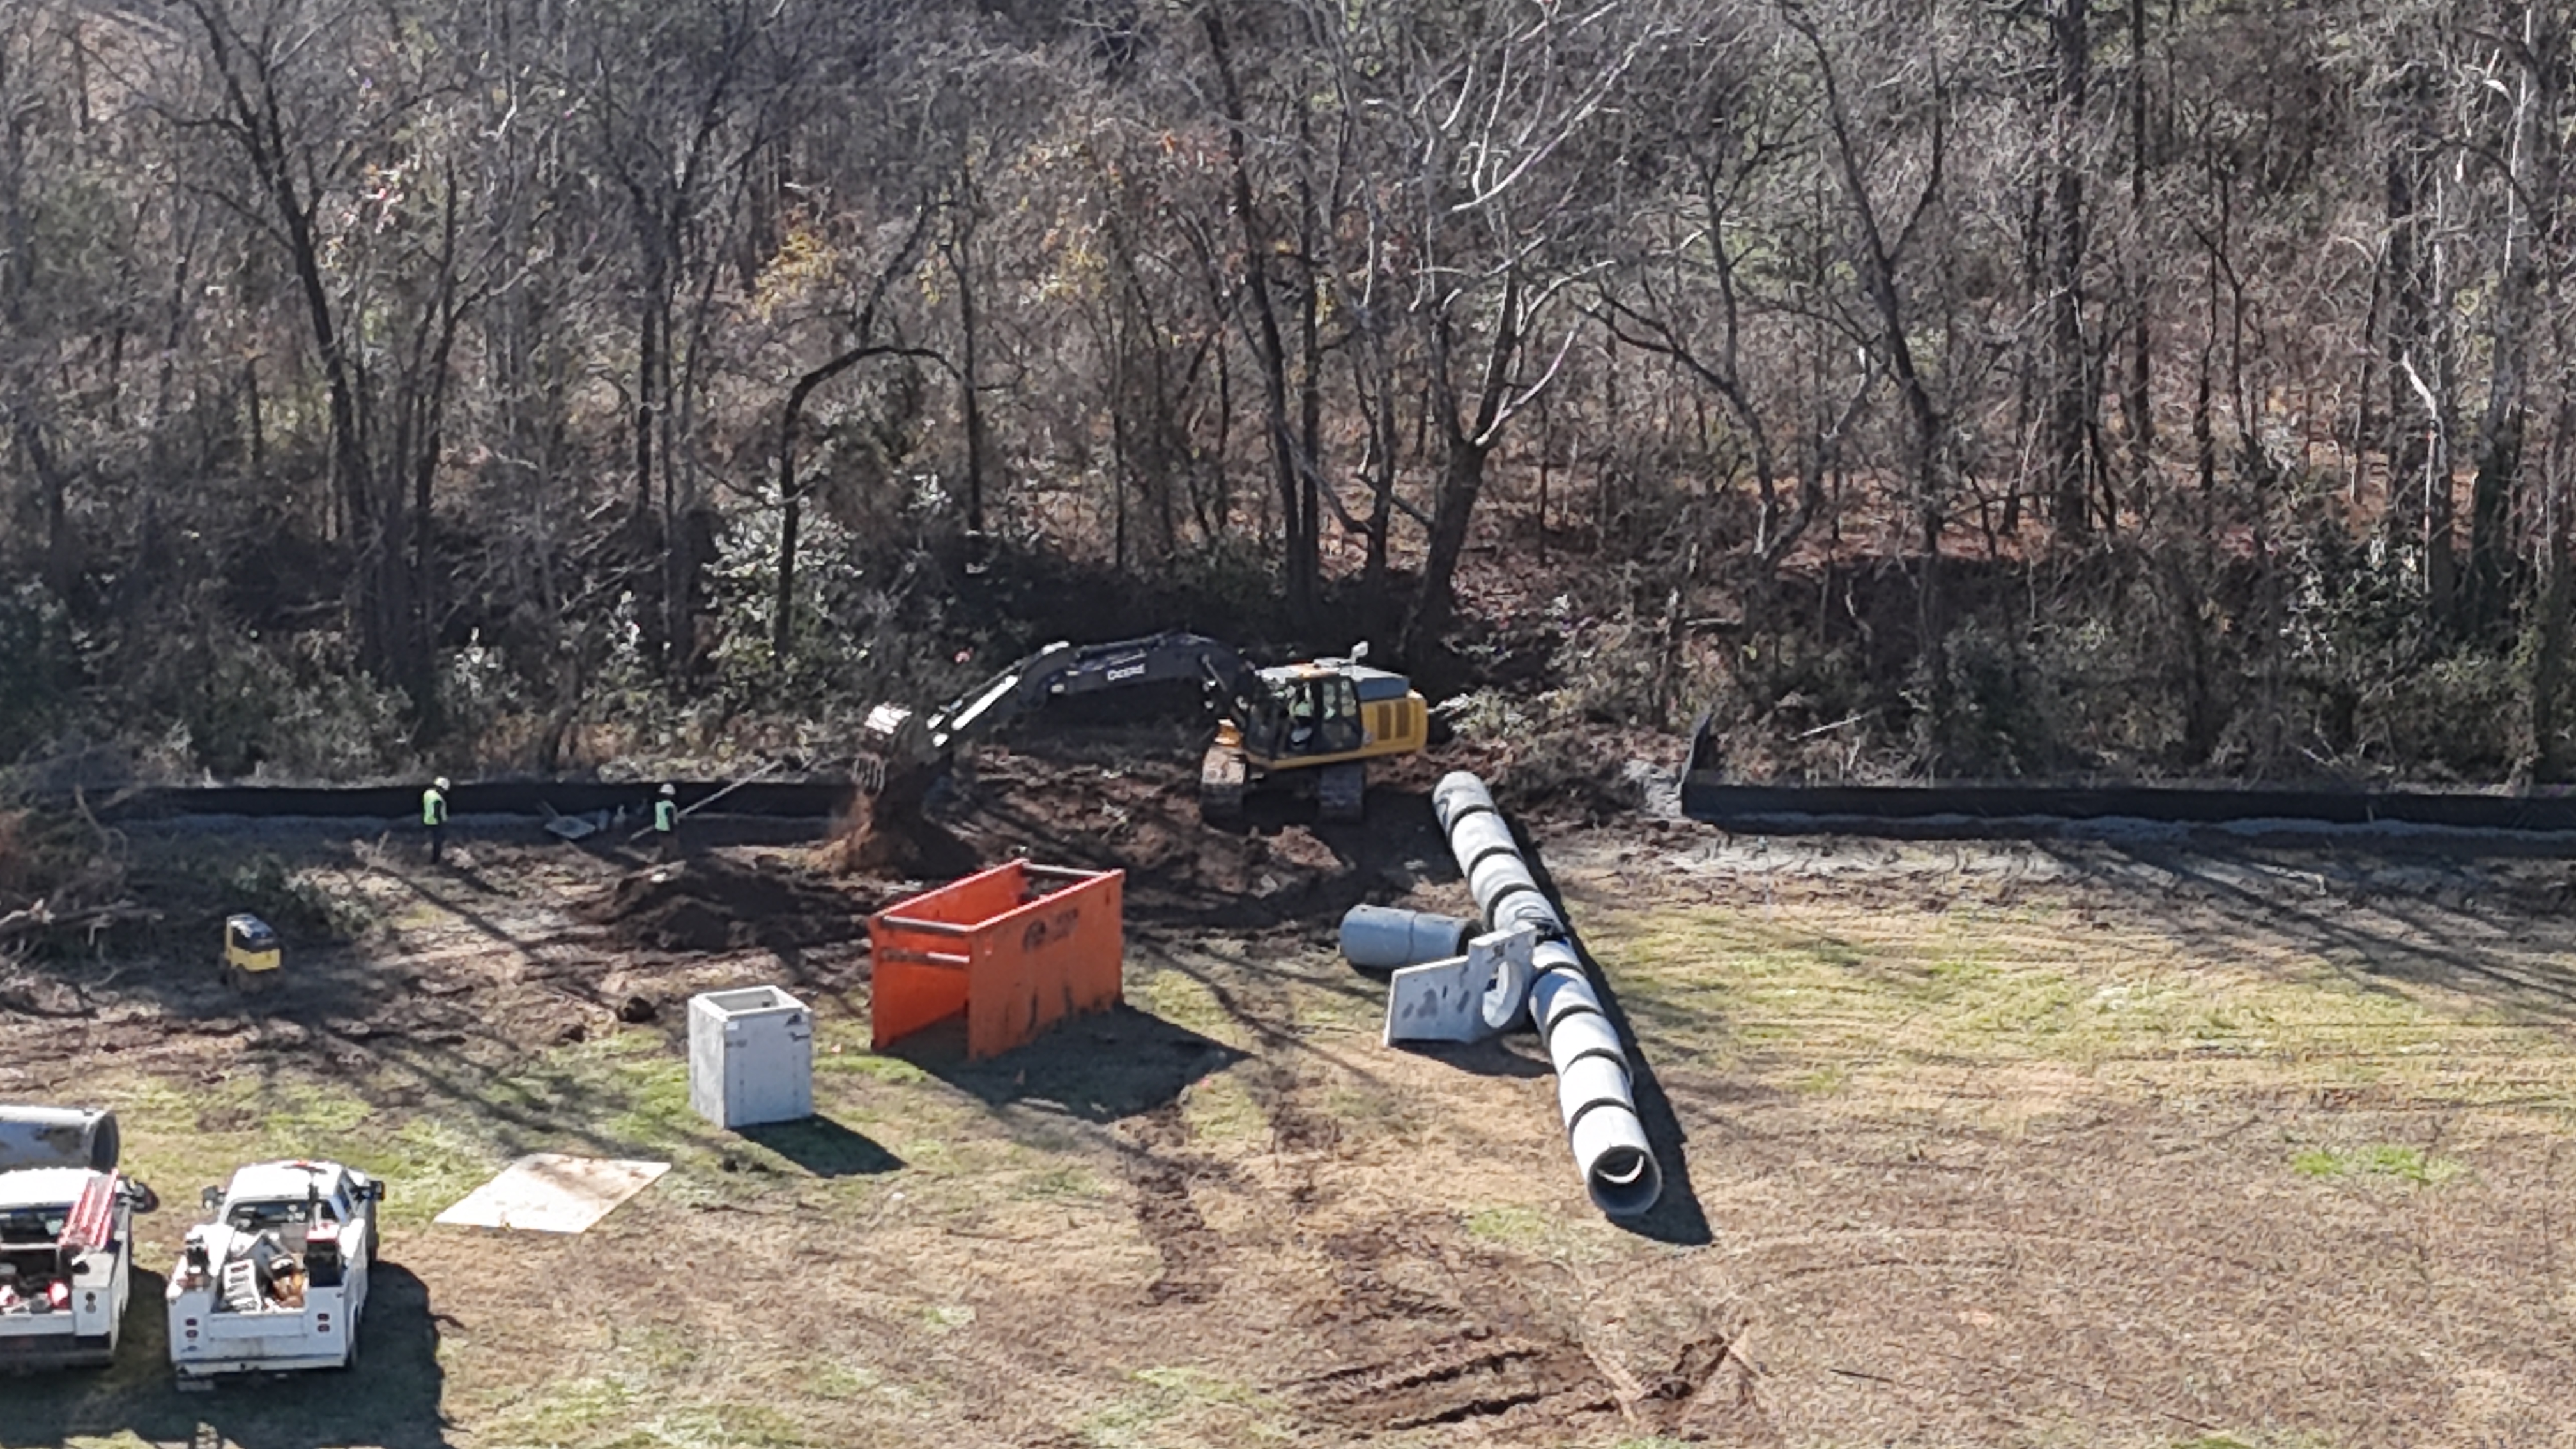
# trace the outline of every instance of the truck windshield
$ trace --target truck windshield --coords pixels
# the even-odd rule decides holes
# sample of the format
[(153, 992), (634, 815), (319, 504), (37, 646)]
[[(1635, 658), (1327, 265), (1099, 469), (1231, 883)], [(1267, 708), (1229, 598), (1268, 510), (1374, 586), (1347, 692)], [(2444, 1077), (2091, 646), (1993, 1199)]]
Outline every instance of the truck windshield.
[(253, 1233), (284, 1228), (303, 1226), (310, 1221), (316, 1207), (322, 1220), (338, 1222), (338, 1215), (328, 1199), (316, 1204), (298, 1199), (282, 1202), (232, 1204), (227, 1214), (228, 1225), (238, 1231)]
[(0, 1245), (55, 1245), (67, 1225), (70, 1209), (67, 1205), (60, 1207), (25, 1208), (0, 1210)]

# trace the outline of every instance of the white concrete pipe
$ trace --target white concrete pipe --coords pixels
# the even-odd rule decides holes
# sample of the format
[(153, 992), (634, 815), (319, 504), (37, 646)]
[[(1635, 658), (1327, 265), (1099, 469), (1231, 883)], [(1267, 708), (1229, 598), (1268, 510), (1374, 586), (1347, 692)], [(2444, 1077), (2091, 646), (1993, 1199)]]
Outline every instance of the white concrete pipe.
[(122, 1151), (117, 1119), (111, 1111), (0, 1104), (0, 1170), (48, 1167), (83, 1167), (102, 1172), (115, 1171)]
[(1390, 907), (1361, 904), (1348, 910), (1340, 926), (1340, 947), (1345, 959), (1355, 968), (1382, 972), (1464, 956), (1470, 937), (1479, 934), (1473, 922), (1454, 917)]
[(1568, 937), (1562, 917), (1540, 889), (1487, 788), (1471, 773), (1454, 771), (1440, 780), (1431, 794), (1435, 812), (1489, 930), (1499, 932), (1525, 926), (1537, 932), (1527, 1010), (1548, 1048), (1558, 1079), (1559, 1104), (1573, 1154), (1595, 1205), (1612, 1217), (1635, 1217), (1650, 1211), (1661, 1195), (1660, 1171), (1635, 1108), (1630, 1068), (1616, 1032)]

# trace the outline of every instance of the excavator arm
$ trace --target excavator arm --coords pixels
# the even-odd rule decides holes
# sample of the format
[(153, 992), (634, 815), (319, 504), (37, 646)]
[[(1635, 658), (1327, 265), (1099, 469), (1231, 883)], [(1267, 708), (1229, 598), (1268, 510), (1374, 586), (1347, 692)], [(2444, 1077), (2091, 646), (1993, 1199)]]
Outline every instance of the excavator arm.
[(866, 749), (876, 762), (877, 780), (864, 782), (872, 789), (883, 789), (884, 776), (943, 759), (953, 750), (1054, 699), (1148, 684), (1193, 681), (1215, 690), (1240, 720), (1256, 710), (1265, 690), (1258, 675), (1231, 646), (1205, 636), (1174, 632), (1136, 639), (1084, 646), (1053, 643), (999, 672), (926, 717), (887, 703), (872, 709), (863, 727)]

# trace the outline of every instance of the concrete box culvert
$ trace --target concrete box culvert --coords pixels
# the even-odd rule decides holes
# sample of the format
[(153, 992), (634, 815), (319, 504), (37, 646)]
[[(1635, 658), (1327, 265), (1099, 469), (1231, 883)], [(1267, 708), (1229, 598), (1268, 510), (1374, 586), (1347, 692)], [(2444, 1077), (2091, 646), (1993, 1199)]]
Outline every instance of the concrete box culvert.
[(688, 1008), (690, 1106), (714, 1125), (728, 1129), (811, 1118), (814, 1114), (812, 1091), (813, 1017), (803, 1002), (775, 986), (757, 986), (693, 996)]
[(1464, 956), (1469, 939), (1476, 933), (1475, 923), (1456, 917), (1391, 907), (1361, 904), (1346, 913), (1340, 926), (1340, 949), (1347, 962), (1357, 969), (1384, 972)]

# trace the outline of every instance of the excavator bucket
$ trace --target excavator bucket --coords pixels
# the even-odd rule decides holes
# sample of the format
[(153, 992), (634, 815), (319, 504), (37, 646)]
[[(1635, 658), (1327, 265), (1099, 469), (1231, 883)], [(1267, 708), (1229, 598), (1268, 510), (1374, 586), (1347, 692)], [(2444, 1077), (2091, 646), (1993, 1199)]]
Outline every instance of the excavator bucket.
[(889, 702), (874, 706), (864, 719), (860, 733), (860, 745), (854, 764), (855, 781), (860, 794), (874, 797), (886, 788), (891, 762), (903, 758), (908, 733), (916, 717), (912, 711)]

